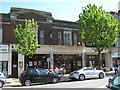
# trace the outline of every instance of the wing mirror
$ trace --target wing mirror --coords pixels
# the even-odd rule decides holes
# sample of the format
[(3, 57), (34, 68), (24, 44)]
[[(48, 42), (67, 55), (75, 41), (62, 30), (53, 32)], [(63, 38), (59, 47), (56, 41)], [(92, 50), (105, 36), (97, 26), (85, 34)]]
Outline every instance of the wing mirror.
[(112, 78), (109, 78), (108, 81), (110, 83), (112, 83)]

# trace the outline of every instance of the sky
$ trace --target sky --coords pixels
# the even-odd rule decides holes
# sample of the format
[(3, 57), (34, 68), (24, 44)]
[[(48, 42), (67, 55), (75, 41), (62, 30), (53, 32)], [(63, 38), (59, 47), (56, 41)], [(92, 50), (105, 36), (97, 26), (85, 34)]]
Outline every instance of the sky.
[(8, 13), (10, 12), (10, 8), (12, 7), (16, 7), (25, 8), (37, 10), (43, 11), (50, 12), (52, 13), (52, 17), (55, 19), (70, 21), (76, 21), (80, 18), (78, 18), (79, 15), (82, 11), (82, 7), (84, 7), (89, 4), (95, 4), (97, 6), (102, 6), (103, 8), (106, 12), (113, 11), (118, 11), (118, 3), (120, 0), (0, 0), (0, 13)]

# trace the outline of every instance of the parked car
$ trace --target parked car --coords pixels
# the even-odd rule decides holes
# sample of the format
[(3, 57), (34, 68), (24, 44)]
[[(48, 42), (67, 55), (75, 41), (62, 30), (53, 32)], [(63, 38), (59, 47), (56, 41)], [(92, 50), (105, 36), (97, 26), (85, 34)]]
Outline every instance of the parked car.
[(109, 84), (105, 86), (108, 88), (114, 90), (120, 90), (120, 72), (114, 76), (112, 77), (114, 78), (109, 78), (108, 83)]
[(39, 68), (37, 69), (30, 69), (23, 71), (23, 72), (20, 77), (19, 80), (22, 85), (29, 86), (33, 83), (48, 83), (52, 82), (55, 83), (59, 82), (61, 78), (60, 77), (59, 75), (52, 72), (50, 72), (44, 69)]
[(83, 80), (89, 78), (100, 78), (101, 79), (105, 77), (105, 75), (104, 71), (100, 70), (96, 70), (95, 68), (89, 67), (86, 67), (82, 68), (82, 69), (71, 72), (69, 76), (70, 79), (74, 79)]
[(4, 87), (3, 86), (6, 82), (6, 78), (2, 72), (0, 72), (0, 88)]

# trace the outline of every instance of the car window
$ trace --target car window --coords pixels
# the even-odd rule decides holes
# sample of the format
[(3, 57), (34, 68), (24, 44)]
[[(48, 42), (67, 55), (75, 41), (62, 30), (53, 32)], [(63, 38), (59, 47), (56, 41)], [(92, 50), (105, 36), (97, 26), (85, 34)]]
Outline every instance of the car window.
[(36, 69), (39, 75), (48, 75), (48, 71), (43, 69)]
[(83, 70), (94, 70), (94, 68), (86, 68)]
[(113, 85), (120, 85), (120, 76), (116, 76), (118, 77), (114, 78), (113, 83)]
[(34, 69), (30, 69), (29, 71), (28, 69), (27, 75), (37, 75), (37, 71)]
[(0, 78), (4, 78), (4, 76), (1, 72), (0, 74)]

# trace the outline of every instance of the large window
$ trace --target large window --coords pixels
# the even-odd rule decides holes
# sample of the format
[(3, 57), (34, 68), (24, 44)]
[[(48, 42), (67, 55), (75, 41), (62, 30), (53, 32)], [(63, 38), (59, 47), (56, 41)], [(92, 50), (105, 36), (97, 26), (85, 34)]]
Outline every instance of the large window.
[(74, 35), (74, 45), (77, 45), (77, 36), (75, 32)]
[(117, 38), (116, 45), (116, 47), (120, 47), (120, 38)]
[(1, 27), (0, 30), (0, 43), (2, 43), (3, 31)]
[(67, 31), (65, 31), (64, 34), (64, 45), (72, 45), (72, 37), (70, 36), (72, 36), (71, 32)]
[(40, 45), (44, 45), (44, 32), (42, 31), (40, 31)]
[(58, 32), (58, 45), (61, 45), (62, 44), (62, 40), (61, 42), (62, 39), (61, 36), (61, 32)]

